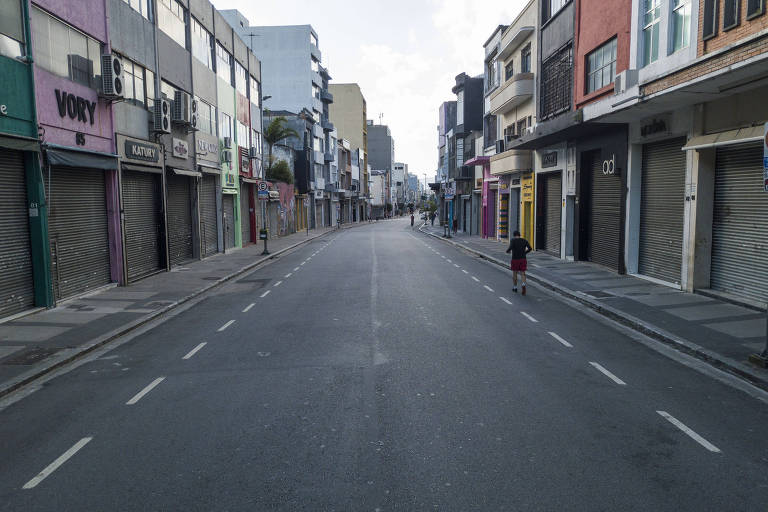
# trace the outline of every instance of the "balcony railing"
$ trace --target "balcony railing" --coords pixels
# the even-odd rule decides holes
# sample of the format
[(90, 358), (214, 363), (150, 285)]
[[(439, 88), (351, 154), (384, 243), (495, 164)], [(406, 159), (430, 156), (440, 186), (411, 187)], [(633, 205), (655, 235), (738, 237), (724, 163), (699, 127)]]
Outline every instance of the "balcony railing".
[(492, 114), (499, 115), (504, 114), (528, 100), (532, 98), (534, 90), (534, 77), (533, 73), (518, 73), (501, 85), (490, 97), (490, 110)]

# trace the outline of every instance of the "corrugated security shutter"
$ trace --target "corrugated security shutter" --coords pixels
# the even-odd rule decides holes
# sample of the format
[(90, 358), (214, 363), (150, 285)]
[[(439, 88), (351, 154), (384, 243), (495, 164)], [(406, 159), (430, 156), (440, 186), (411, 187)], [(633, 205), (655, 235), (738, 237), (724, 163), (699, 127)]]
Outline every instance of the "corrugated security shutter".
[(244, 246), (251, 242), (251, 232), (250, 211), (249, 198), (251, 191), (251, 185), (246, 183), (241, 186), (240, 198), (241, 208), (241, 224), (242, 244)]
[(217, 177), (210, 175), (204, 175), (202, 179), (200, 197), (201, 234), (204, 258), (218, 252), (218, 219), (216, 203), (216, 183)]
[(34, 306), (34, 294), (31, 251), (30, 244), (23, 155), (21, 152), (4, 149), (0, 151), (0, 318), (17, 313)]
[(615, 174), (603, 174), (603, 162), (598, 153), (595, 153), (591, 171), (592, 180), (591, 187), (589, 257), (590, 261), (603, 265), (617, 271), (619, 270), (619, 266), (621, 242), (621, 178)]
[(640, 221), (639, 262), (639, 273), (671, 283), (679, 284), (681, 279), (682, 251), (684, 223), (684, 205), (686, 162), (686, 153), (680, 149), (685, 145), (685, 138), (644, 145), (643, 152)]
[(127, 272), (128, 280), (133, 282), (163, 269), (161, 253), (162, 247), (160, 235), (162, 230), (159, 193), (160, 187), (160, 175), (146, 172), (130, 171), (123, 171), (123, 178), (122, 182), (125, 223), (125, 233)]
[(762, 168), (762, 146), (758, 143), (736, 145), (718, 149), (716, 155), (715, 194), (711, 268), (711, 288), (764, 302), (768, 299), (768, 204), (768, 193), (763, 191)]
[(235, 211), (234, 213), (235, 205), (234, 200), (235, 196), (231, 194), (225, 194), (223, 197), (223, 209), (225, 216), (225, 226), (226, 230), (225, 234), (226, 240), (226, 249), (232, 249), (235, 245)]
[(544, 204), (542, 205), (545, 215), (543, 227), (544, 244), (539, 247), (545, 251), (558, 257), (560, 256), (561, 240), (561, 211), (562, 181), (561, 174), (557, 172), (555, 173), (549, 173), (540, 175), (539, 179), (542, 190)]
[(103, 171), (53, 167), (49, 176), (47, 169), (44, 175), (48, 205), (50, 246), (52, 255), (52, 276), (55, 298), (60, 299), (70, 297), (107, 284), (111, 283), (106, 202), (105, 175)]
[(191, 206), (191, 189), (190, 178), (169, 173), (167, 177), (167, 214), (170, 260), (172, 265), (177, 265), (188, 261), (193, 258)]

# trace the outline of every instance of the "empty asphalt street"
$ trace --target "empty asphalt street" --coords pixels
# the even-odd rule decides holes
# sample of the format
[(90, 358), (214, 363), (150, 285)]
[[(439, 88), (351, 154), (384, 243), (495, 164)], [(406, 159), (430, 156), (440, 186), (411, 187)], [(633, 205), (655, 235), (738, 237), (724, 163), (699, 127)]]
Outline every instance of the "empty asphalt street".
[(40, 385), (33, 385), (0, 402), (0, 511), (295, 511), (428, 511), (630, 511), (762, 511), (768, 506), (768, 407), (764, 394), (731, 384), (728, 378), (677, 357), (668, 357), (630, 333), (533, 285), (526, 296), (513, 293), (510, 273), (411, 228), (409, 218), (366, 225), (321, 237), (212, 292), (201, 301), (126, 342), (108, 347)]

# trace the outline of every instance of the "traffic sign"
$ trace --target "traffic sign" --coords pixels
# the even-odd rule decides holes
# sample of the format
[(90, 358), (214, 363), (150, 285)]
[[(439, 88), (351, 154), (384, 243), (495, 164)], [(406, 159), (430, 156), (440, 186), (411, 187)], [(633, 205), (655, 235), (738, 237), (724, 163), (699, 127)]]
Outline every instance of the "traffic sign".
[(267, 190), (262, 190), (260, 189), (257, 191), (258, 199), (263, 200), (268, 200), (269, 198), (269, 191)]
[(267, 182), (263, 181), (262, 181), (258, 183), (258, 191), (260, 192), (264, 191), (268, 191), (269, 187), (269, 185)]

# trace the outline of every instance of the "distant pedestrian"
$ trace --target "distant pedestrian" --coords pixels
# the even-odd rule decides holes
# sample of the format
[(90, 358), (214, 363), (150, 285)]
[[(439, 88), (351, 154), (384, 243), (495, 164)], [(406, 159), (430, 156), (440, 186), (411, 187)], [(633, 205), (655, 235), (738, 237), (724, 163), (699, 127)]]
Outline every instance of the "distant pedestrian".
[(526, 289), (527, 253), (531, 252), (532, 248), (527, 240), (522, 238), (519, 231), (514, 231), (513, 236), (506, 253), (512, 253), (510, 267), (513, 272), (513, 292), (517, 293), (518, 273), (521, 273), (522, 296), (526, 294)]
[(430, 215), (431, 226), (434, 226), (434, 223), (436, 216), (435, 212), (432, 212)]

